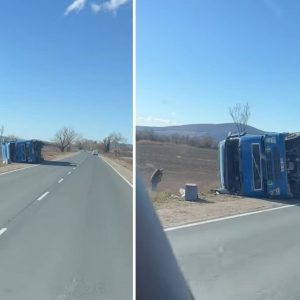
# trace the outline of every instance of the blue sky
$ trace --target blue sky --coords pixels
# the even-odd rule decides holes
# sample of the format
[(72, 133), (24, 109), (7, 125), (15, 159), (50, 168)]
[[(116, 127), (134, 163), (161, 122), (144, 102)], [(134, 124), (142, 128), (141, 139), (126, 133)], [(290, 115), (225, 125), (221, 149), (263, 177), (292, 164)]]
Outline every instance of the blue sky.
[(57, 130), (63, 126), (70, 126), (87, 138), (99, 140), (113, 131), (120, 132), (126, 137), (128, 141), (132, 143), (132, 4), (130, 0), (111, 0), (105, 1), (73, 0), (45, 1), (37, 0), (17, 1), (1, 0), (0, 21), (0, 123), (4, 125), (6, 134), (13, 134), (23, 138), (51, 139)]
[(181, 1), (177, 4), (170, 0), (137, 1), (137, 125), (166, 125), (200, 123), (220, 123), (231, 122), (227, 108), (237, 103), (249, 103), (251, 110), (250, 124), (266, 131), (300, 131), (300, 1), (296, 0), (199, 0)]

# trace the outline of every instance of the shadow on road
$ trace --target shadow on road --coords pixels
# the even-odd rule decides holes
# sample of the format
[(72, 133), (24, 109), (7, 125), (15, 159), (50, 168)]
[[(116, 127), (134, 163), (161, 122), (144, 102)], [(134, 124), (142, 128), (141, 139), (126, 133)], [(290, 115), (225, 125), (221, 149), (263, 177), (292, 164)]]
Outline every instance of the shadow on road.
[(260, 200), (268, 201), (279, 204), (284, 205), (291, 205), (300, 206), (300, 199), (298, 198), (287, 198), (283, 199), (273, 198), (268, 198), (260, 197), (262, 198), (253, 197), (253, 199)]
[(300, 199), (298, 198), (279, 199), (267, 198), (257, 198), (260, 199), (273, 202), (276, 203), (284, 205), (293, 205), (300, 206)]
[(78, 165), (75, 163), (73, 163), (65, 161), (50, 161), (46, 160), (42, 162), (41, 165), (58, 166), (71, 167), (75, 167)]

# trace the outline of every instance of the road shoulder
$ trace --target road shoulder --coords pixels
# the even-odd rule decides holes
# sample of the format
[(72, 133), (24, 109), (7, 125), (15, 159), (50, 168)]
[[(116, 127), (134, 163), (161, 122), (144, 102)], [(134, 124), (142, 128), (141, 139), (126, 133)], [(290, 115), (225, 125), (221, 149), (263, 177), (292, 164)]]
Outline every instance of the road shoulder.
[(109, 165), (122, 177), (132, 185), (133, 183), (133, 175), (132, 168), (130, 169), (129, 167), (125, 167), (123, 163), (120, 162), (120, 160), (108, 158), (108, 157), (103, 155), (99, 155), (100, 160), (101, 159)]
[(152, 193), (153, 203), (162, 224), (166, 228), (177, 226), (219, 218), (257, 211), (278, 207), (299, 202), (299, 200), (285, 200), (279, 201), (267, 199), (250, 198), (230, 195), (213, 195), (213, 194), (202, 196), (200, 200), (195, 202), (185, 201), (178, 196), (170, 193)]

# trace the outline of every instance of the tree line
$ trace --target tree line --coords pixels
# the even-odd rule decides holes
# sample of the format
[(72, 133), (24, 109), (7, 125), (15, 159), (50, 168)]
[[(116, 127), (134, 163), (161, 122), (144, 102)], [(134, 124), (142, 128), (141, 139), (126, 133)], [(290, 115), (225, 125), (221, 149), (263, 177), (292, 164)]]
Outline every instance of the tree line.
[(160, 135), (156, 134), (153, 130), (140, 130), (136, 132), (136, 141), (146, 140), (151, 141), (164, 142), (178, 144), (183, 144), (200, 148), (211, 148), (215, 149), (219, 146), (217, 144), (212, 137), (208, 136), (201, 137), (184, 135), (177, 134), (167, 135)]
[(101, 141), (92, 140), (83, 138), (82, 136), (73, 129), (68, 127), (64, 127), (56, 132), (53, 142), (57, 145), (61, 152), (70, 151), (72, 146), (76, 147), (80, 150), (98, 150), (102, 152), (110, 152), (111, 150), (115, 150), (120, 148), (122, 143), (126, 143), (126, 140), (121, 133), (117, 133), (115, 132), (111, 133)]
[[(113, 150), (117, 150), (121, 148), (123, 143), (126, 143), (126, 140), (121, 133), (113, 132), (106, 137), (102, 140), (98, 141), (84, 138), (82, 135), (70, 127), (63, 127), (57, 131), (51, 141), (51, 144), (54, 144), (61, 152), (70, 151), (75, 147), (79, 150), (97, 150), (101, 152), (109, 152)], [(11, 141), (16, 141), (21, 138), (14, 135), (5, 135), (4, 125), (0, 126), (0, 143)]]

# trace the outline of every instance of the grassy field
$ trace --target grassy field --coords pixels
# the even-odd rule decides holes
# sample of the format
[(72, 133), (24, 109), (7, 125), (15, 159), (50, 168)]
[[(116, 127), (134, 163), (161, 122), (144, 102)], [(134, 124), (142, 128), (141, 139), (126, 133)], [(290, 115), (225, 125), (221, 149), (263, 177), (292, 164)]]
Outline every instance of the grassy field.
[(163, 191), (178, 192), (181, 187), (184, 187), (185, 183), (196, 183), (201, 192), (208, 193), (212, 189), (218, 188), (219, 184), (218, 178), (217, 159), (217, 150), (213, 149), (206, 149), (193, 147), (185, 145), (174, 144), (154, 142), (142, 141), (137, 143), (136, 147), (137, 165), (139, 171), (143, 176), (147, 185), (149, 183), (151, 175), (156, 168), (164, 168), (164, 174), (161, 182), (158, 187), (158, 191)]

